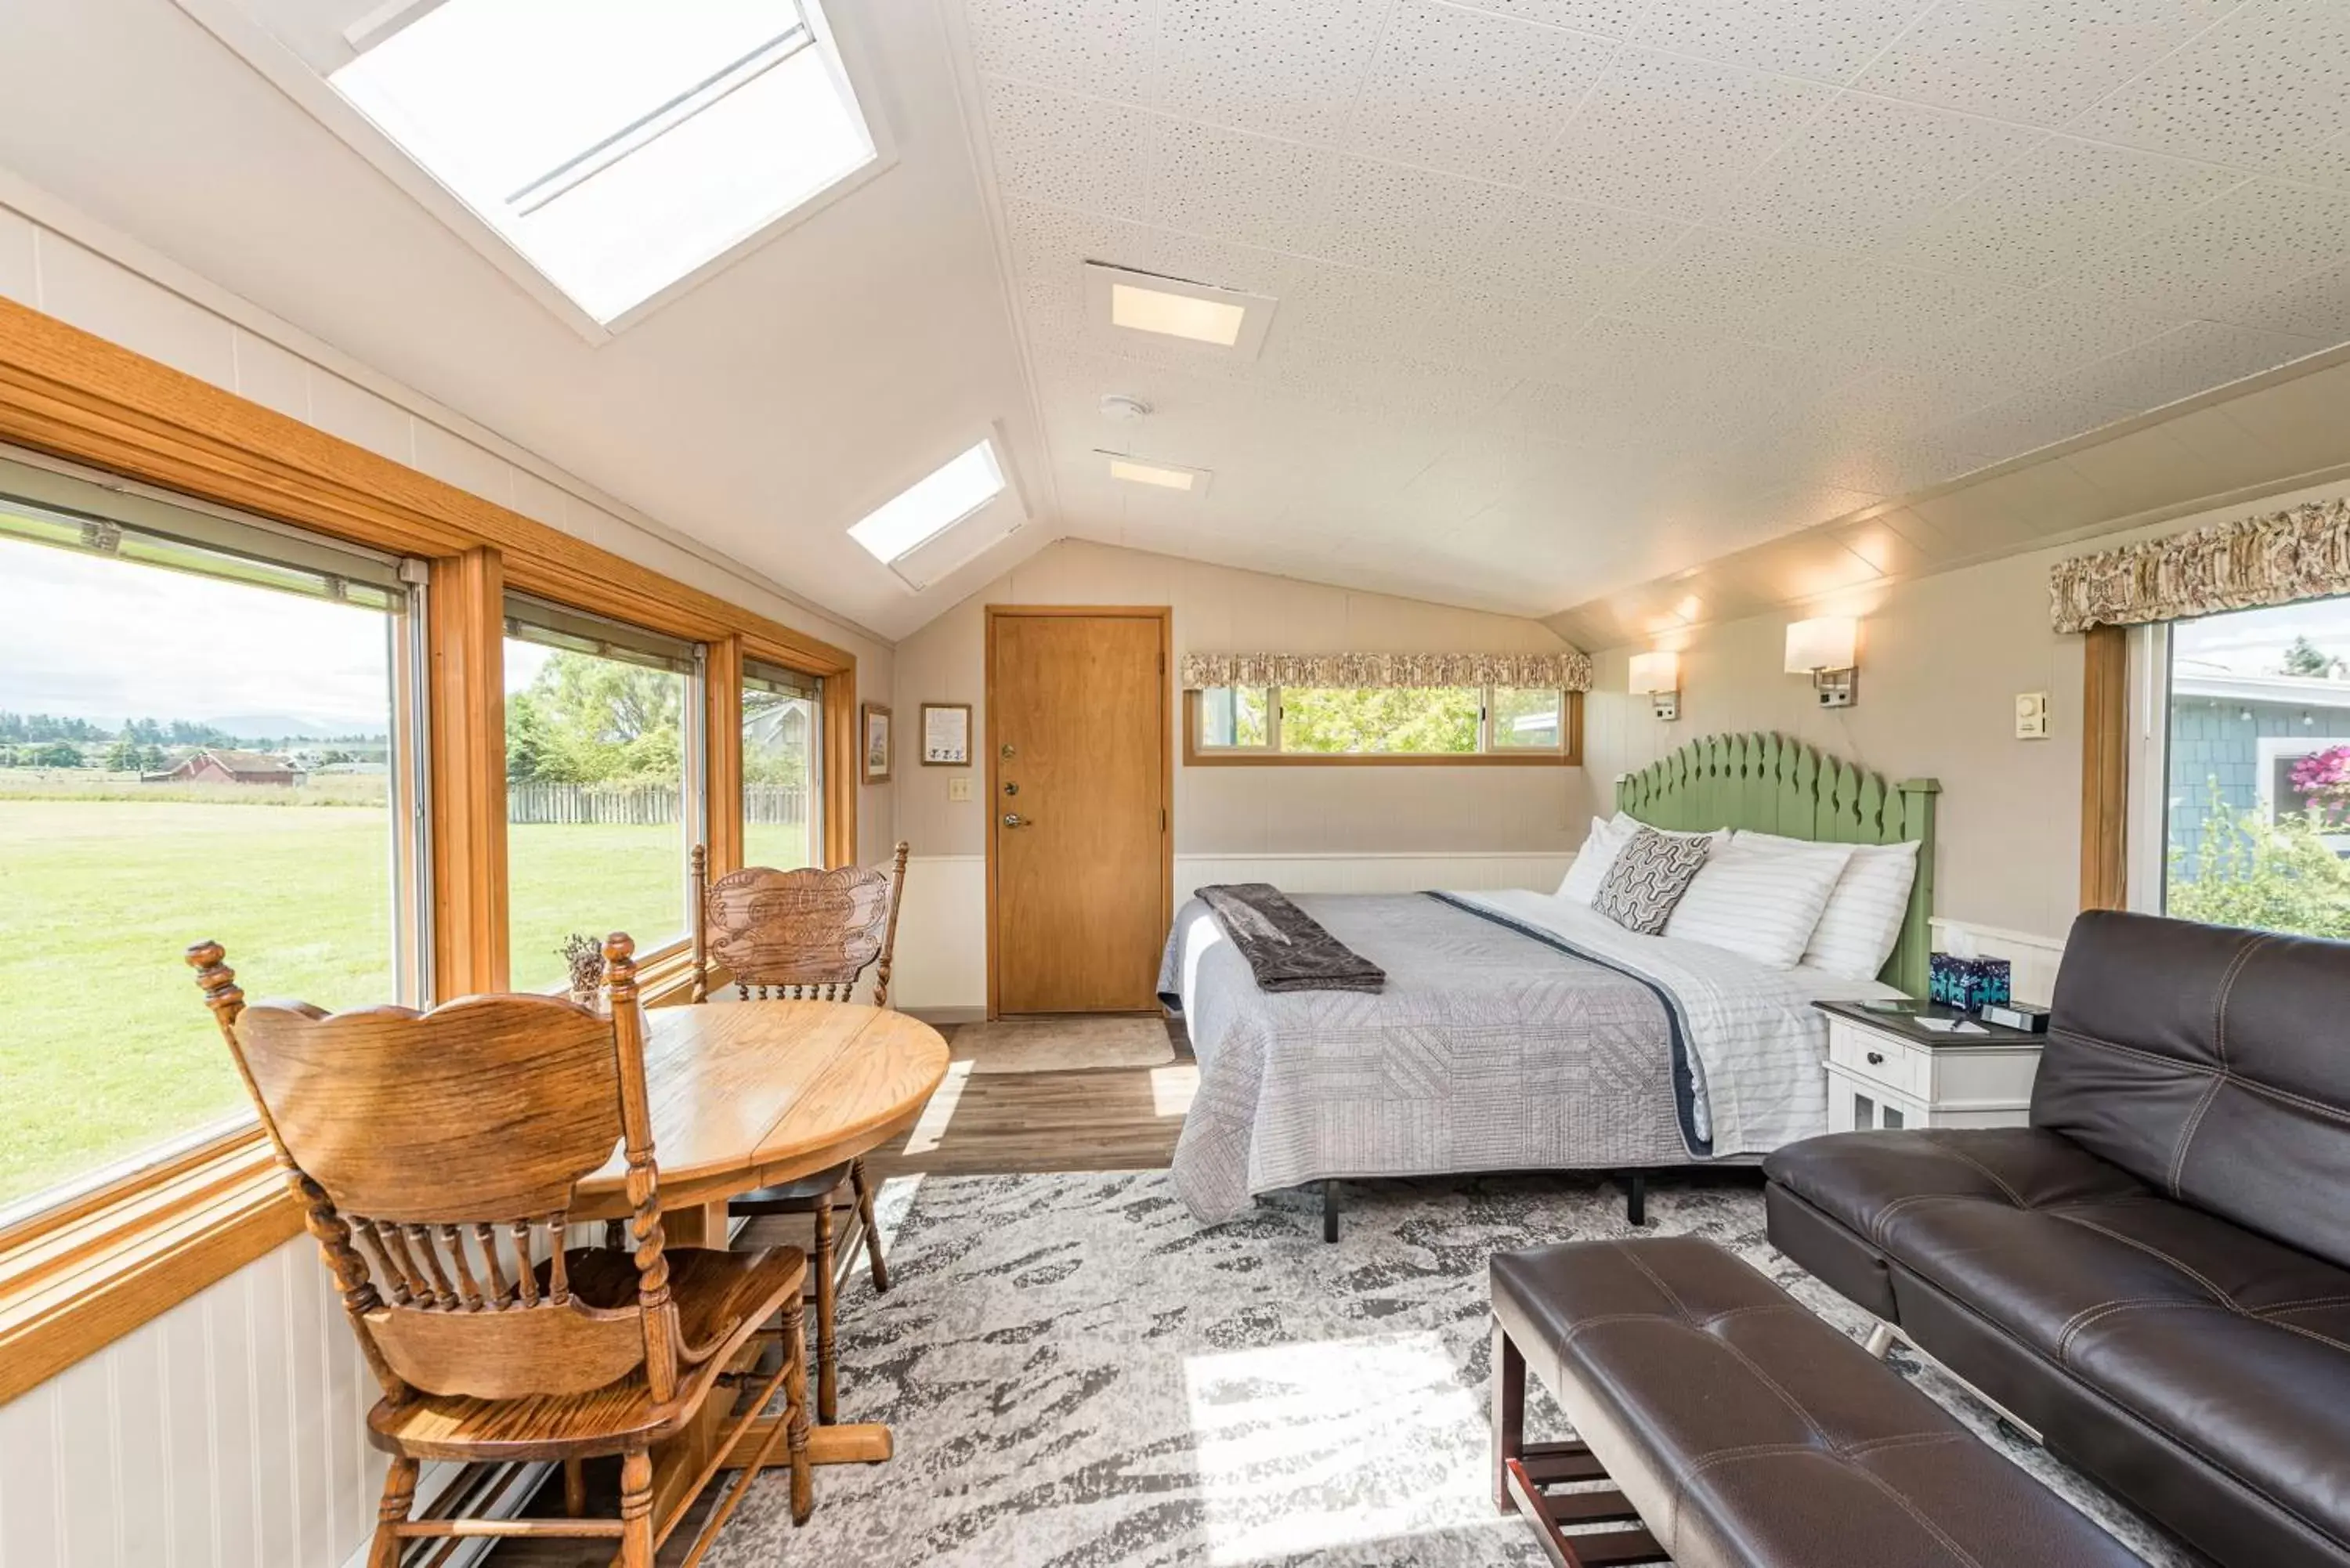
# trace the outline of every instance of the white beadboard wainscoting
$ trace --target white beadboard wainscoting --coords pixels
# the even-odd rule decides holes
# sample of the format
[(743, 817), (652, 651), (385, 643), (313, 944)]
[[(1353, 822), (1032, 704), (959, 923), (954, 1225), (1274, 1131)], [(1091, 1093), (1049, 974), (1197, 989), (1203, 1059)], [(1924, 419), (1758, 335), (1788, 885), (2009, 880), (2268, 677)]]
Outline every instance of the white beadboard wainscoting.
[(2065, 940), (1937, 917), (1930, 921), (1934, 951), (1966, 951), (1970, 942), (1973, 956), (2007, 960), (2012, 963), (2011, 992), (2014, 1001), (2042, 1006), (2051, 1004), (2057, 971), (2065, 947)]
[(366, 1441), (363, 1418), (379, 1393), (312, 1240), (305, 1233), (0, 1408), (0, 1568), (338, 1568), (363, 1549), (374, 1520), (387, 1460)]
[[(1554, 890), (1574, 858), (1572, 852), (1450, 854), (1428, 853), (1214, 856), (1177, 854), (1174, 864), (1176, 898), (1179, 903), (1199, 886), (1222, 882), (1265, 881), (1291, 892), (1403, 892), (1427, 889), (1486, 890), (1517, 888)], [(984, 856), (917, 857), (910, 859), (897, 943), (891, 995), (906, 1010), (942, 1018), (981, 1016), (986, 1005), (986, 871)]]

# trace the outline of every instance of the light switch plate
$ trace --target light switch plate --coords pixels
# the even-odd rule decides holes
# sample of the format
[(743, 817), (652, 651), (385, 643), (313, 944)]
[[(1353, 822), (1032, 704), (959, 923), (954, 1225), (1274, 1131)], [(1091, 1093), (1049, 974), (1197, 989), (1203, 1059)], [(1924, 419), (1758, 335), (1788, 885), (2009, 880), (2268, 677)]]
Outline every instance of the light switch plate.
[(949, 798), (951, 802), (970, 802), (972, 798), (972, 780), (966, 775), (954, 777), (948, 780)]
[(2049, 737), (2048, 693), (2044, 692), (2018, 693), (2014, 699), (2015, 713), (2015, 733), (2018, 739), (2044, 739)]

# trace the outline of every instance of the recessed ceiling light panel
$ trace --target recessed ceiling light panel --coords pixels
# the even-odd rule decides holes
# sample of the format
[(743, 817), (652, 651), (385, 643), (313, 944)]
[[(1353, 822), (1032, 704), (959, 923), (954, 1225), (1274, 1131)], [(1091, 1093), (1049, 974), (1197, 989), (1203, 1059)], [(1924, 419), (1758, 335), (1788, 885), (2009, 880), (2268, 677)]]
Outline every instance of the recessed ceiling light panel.
[(1085, 267), (1090, 319), (1113, 332), (1131, 332), (1181, 340), (1253, 360), (1261, 349), (1276, 302), (1274, 297), (1087, 262)]
[(1106, 460), (1109, 476), (1123, 483), (1150, 487), (1195, 498), (1204, 493), (1211, 476), (1209, 470), (1140, 459), (1126, 454), (1104, 452), (1097, 454)]

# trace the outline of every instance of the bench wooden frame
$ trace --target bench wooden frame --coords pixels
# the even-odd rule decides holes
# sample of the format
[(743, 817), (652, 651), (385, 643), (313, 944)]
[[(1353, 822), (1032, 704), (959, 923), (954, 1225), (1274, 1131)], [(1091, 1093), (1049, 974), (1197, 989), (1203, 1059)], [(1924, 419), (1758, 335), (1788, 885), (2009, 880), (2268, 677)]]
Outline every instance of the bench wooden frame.
[[(1526, 1362), (1498, 1320), (1492, 1326), (1492, 1419), (1495, 1504), (1502, 1513), (1516, 1511), (1528, 1519), (1553, 1568), (1633, 1568), (1637, 1565), (1669, 1563), (1670, 1558), (1639, 1521), (1638, 1512), (1617, 1487), (1585, 1485), (1611, 1479), (1586, 1444), (1576, 1441), (1528, 1444), (1523, 1439)], [(1627, 1524), (1628, 1528), (1568, 1532), (1572, 1527)]]

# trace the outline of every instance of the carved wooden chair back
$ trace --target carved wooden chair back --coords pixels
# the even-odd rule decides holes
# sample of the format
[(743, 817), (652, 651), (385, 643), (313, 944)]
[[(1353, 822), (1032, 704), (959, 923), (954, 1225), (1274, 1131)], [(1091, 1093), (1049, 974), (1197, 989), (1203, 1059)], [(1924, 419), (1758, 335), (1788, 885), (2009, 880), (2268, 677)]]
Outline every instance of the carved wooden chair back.
[(891, 867), (780, 870), (751, 867), (709, 879), (705, 847), (694, 846), (692, 863), (696, 925), (692, 999), (707, 1001), (709, 975), (714, 964), (730, 971), (740, 996), (847, 1002), (863, 971), (878, 963), (874, 1005), (887, 1007), (900, 897), (910, 850), (902, 840), (895, 847)]
[[(415, 1391), (498, 1399), (587, 1392), (643, 1367), (656, 1401), (673, 1395), (677, 1371), (676, 1314), (669, 1295), (632, 942), (618, 933), (605, 943), (612, 1016), (605, 1019), (566, 1000), (522, 994), (473, 996), (425, 1012), (386, 1006), (330, 1014), (305, 1003), (245, 1002), (218, 943), (199, 943), (187, 953), (341, 1293), (370, 1365), (395, 1403)], [(625, 1144), (634, 1269), (602, 1267), (574, 1282), (565, 1251), (576, 1184), (609, 1163), (616, 1142)], [(545, 1236), (546, 1262), (536, 1262), (535, 1235)]]

